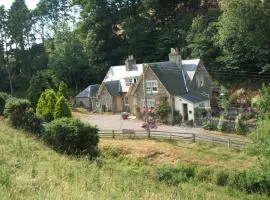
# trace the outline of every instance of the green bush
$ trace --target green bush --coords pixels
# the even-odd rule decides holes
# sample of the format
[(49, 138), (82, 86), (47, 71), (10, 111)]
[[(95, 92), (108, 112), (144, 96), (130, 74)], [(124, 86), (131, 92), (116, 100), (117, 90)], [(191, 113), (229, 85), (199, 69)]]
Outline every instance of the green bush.
[(162, 181), (167, 183), (168, 184), (175, 185), (186, 182), (190, 179), (195, 177), (195, 168), (192, 166), (188, 166), (182, 165), (184, 166), (170, 167), (165, 167), (158, 169), (156, 176), (159, 181)]
[(2, 92), (0, 92), (0, 115), (2, 115), (4, 111), (5, 106), (7, 99), (11, 97), (9, 94)]
[(13, 127), (20, 128), (24, 128), (24, 125), (27, 119), (27, 110), (30, 109), (31, 105), (30, 101), (25, 99), (9, 98), (6, 103), (4, 111), (4, 115), (6, 116)]
[(55, 92), (51, 89), (46, 89), (41, 95), (40, 97), (37, 105), (36, 112), (38, 115), (43, 117), (46, 122), (49, 122), (53, 120), (54, 118), (55, 105), (57, 100), (57, 98)]
[(54, 119), (65, 117), (71, 117), (71, 109), (67, 101), (64, 96), (60, 96), (57, 101), (55, 105), (54, 114)]
[(44, 140), (49, 144), (55, 149), (62, 152), (69, 154), (87, 154), (91, 157), (94, 157), (98, 155), (98, 149), (97, 145), (99, 141), (98, 133), (98, 129), (89, 125), (83, 123), (77, 119), (69, 118), (61, 118), (53, 121), (45, 125), (45, 129), (43, 135)]
[(253, 168), (246, 171), (240, 172), (234, 172), (230, 174), (228, 184), (230, 187), (249, 193), (258, 193), (270, 195), (270, 175), (269, 171), (266, 172), (262, 170), (257, 168)]
[(216, 127), (213, 120), (210, 118), (211, 119), (207, 119), (207, 120), (203, 122), (203, 126), (202, 127), (207, 130), (215, 130), (216, 128)]
[(43, 123), (44, 121), (42, 117), (35, 114), (34, 110), (31, 108), (27, 110), (26, 111), (26, 121), (24, 125), (24, 129), (29, 132), (32, 133), (41, 134), (43, 131)]
[(243, 120), (243, 116), (244, 115), (240, 114), (236, 117), (235, 122), (235, 131), (240, 134), (245, 135), (247, 131), (247, 126), (244, 119)]
[(173, 114), (174, 116), (174, 123), (173, 121), (174, 124), (181, 125), (183, 117), (180, 112), (175, 110)]
[(216, 185), (220, 186), (224, 186), (228, 184), (229, 174), (228, 172), (222, 171), (215, 171), (214, 176), (214, 181)]
[(204, 181), (210, 182), (212, 180), (213, 176), (213, 170), (209, 168), (198, 168), (196, 172), (196, 179), (201, 182), (206, 182)]
[(170, 107), (166, 97), (162, 97), (164, 98), (161, 98), (161, 102), (157, 107), (157, 108), (156, 112), (159, 119), (163, 122), (165, 122), (166, 121), (168, 116), (171, 111), (171, 107)]
[(61, 81), (58, 88), (57, 96), (59, 97), (64, 96), (67, 100), (68, 98), (68, 88), (66, 84), (62, 81)]
[(259, 101), (258, 106), (260, 113), (261, 116), (264, 117), (269, 117), (270, 115), (270, 84), (266, 86), (267, 85), (263, 84), (262, 88), (259, 93)]

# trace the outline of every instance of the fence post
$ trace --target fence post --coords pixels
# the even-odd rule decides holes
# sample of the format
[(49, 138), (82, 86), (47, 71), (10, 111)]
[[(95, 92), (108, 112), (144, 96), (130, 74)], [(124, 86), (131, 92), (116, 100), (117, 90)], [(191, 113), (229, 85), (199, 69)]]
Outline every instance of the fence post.
[(232, 148), (231, 147), (231, 139), (229, 137), (228, 142), (228, 149)]
[(116, 131), (112, 130), (112, 136), (113, 140), (115, 137), (115, 132)]
[(192, 135), (192, 142), (195, 143), (196, 141), (196, 134), (194, 132)]
[(216, 138), (212, 137), (212, 144), (215, 144), (215, 139)]
[(170, 133), (170, 140), (172, 140), (172, 133)]

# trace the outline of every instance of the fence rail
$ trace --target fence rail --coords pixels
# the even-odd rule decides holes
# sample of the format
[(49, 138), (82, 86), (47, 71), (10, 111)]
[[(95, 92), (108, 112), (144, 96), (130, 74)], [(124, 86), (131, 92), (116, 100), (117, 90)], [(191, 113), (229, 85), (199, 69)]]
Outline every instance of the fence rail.
[[(219, 136), (215, 136), (207, 134), (186, 133), (178, 132), (158, 131), (154, 130), (156, 131), (151, 131), (151, 133), (150, 137), (156, 139), (183, 140), (181, 141), (196, 143), (196, 142), (203, 143), (210, 143), (220, 145), (225, 145), (229, 148), (244, 148), (250, 144), (252, 143), (250, 141), (246, 141), (234, 138)], [(147, 138), (148, 136), (147, 131), (143, 130), (124, 129), (122, 130), (100, 130), (99, 135), (103, 138), (120, 138), (118, 137), (125, 138)]]

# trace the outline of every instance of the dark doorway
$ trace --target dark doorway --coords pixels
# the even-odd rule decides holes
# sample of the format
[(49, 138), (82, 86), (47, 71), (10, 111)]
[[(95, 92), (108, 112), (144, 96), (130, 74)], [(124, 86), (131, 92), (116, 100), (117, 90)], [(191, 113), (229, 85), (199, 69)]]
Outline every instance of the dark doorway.
[(187, 104), (183, 104), (183, 115), (184, 121), (188, 121), (188, 105)]

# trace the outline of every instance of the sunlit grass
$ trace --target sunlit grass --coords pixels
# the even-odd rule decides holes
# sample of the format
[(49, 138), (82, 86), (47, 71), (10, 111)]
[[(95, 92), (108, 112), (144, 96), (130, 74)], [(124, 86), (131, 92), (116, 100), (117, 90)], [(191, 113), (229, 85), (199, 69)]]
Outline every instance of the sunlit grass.
[(215, 186), (211, 184), (190, 182), (176, 186), (172, 186), (158, 181), (154, 178), (154, 173), (157, 166), (151, 164), (147, 164), (143, 158), (131, 159), (117, 150), (103, 150), (101, 158), (95, 161), (90, 161), (86, 158), (76, 158), (58, 154), (33, 137), (21, 132), (8, 127), (3, 121), (0, 121), (0, 200), (11, 199), (95, 199), (162, 199), (216, 199), (220, 200), (233, 199), (267, 199), (259, 195), (248, 195), (229, 189)]

